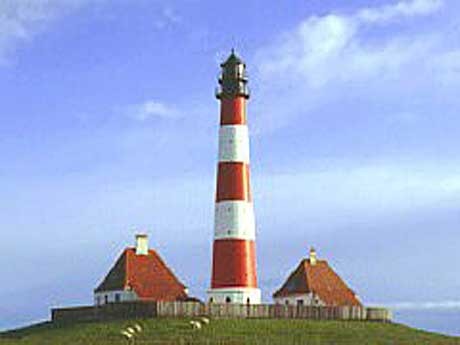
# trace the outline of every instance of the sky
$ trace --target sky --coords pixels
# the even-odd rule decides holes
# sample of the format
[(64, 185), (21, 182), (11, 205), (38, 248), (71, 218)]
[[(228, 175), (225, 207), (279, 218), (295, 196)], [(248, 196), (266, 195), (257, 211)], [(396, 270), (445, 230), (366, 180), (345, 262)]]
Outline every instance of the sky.
[(251, 145), (252, 188), (256, 214), (259, 284), (266, 302), (313, 245), (367, 304), (391, 306), (398, 320), (422, 328), (460, 335), (458, 320), (460, 313), (460, 150), (460, 97), (460, 2), (453, 0), (295, 0), (285, 1), (233, 0), (231, 6), (208, 0), (0, 0), (0, 272), (0, 330), (48, 318), (50, 307), (92, 304), (92, 292), (125, 247), (133, 244), (135, 232), (148, 232), (150, 241), (194, 295), (203, 298), (209, 285), (216, 167), (219, 105), (214, 96), (220, 64), (233, 46), (247, 64), (251, 94), (248, 110)]

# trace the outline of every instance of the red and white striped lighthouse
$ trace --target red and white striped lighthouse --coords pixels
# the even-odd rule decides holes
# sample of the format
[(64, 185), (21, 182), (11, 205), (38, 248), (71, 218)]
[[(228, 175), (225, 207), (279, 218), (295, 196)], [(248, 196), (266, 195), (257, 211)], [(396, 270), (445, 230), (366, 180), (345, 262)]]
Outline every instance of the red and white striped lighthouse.
[(258, 304), (261, 300), (261, 293), (257, 286), (256, 258), (255, 247), (255, 226), (253, 205), (251, 197), (249, 173), (249, 138), (246, 117), (246, 101), (249, 97), (245, 72), (245, 64), (235, 54), (233, 49), (231, 55), (222, 65), (222, 73), (219, 79), (220, 86), (216, 94), (221, 103), (219, 138), (219, 157), (217, 179), (212, 270), (211, 288), (208, 292), (209, 302), (213, 303), (233, 303)]

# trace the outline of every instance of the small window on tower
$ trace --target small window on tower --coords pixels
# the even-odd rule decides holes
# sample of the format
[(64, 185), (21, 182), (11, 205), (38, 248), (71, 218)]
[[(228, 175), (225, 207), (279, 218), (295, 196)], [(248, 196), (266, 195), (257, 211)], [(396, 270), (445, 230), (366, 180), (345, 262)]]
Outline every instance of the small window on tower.
[(242, 78), (244, 75), (244, 66), (243, 64), (239, 64), (237, 68), (238, 76)]

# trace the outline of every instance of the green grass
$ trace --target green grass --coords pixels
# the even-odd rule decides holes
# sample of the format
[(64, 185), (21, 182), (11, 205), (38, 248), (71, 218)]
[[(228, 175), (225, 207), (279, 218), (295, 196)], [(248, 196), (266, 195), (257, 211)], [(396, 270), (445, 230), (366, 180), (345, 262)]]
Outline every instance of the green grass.
[[(348, 322), (292, 320), (257, 320), (253, 319), (211, 320), (210, 324), (199, 330), (192, 329), (188, 323), (190, 319), (149, 319), (149, 320), (70, 324), (64, 325), (55, 325), (51, 323), (45, 323), (14, 331), (0, 333), (0, 345), (38, 344), (49, 345), (77, 345), (158, 344), (219, 344), (223, 345), (258, 344), (302, 345), (379, 344), (397, 345), (430, 344), (460, 344), (460, 339), (412, 329), (403, 325), (361, 322)], [(135, 341), (129, 341), (124, 339), (120, 332), (124, 327), (131, 325), (137, 322), (141, 324), (144, 330), (136, 336)]]

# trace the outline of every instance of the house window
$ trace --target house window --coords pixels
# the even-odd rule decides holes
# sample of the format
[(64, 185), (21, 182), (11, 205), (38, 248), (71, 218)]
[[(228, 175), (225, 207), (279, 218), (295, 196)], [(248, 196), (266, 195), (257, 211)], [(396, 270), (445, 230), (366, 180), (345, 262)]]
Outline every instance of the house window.
[(302, 299), (298, 299), (297, 302), (298, 307), (299, 306), (303, 306), (304, 304), (304, 300)]
[(215, 300), (211, 297), (209, 300), (209, 303), (213, 303), (214, 301)]
[(104, 298), (105, 305), (106, 304), (108, 303), (108, 295), (105, 295)]
[(115, 302), (120, 302), (120, 295), (121, 294), (117, 293), (115, 295)]
[(230, 297), (226, 297), (226, 301), (225, 299), (226, 303), (230, 303), (231, 302), (231, 298)]
[(285, 300), (285, 305), (289, 305), (289, 300)]
[(246, 303), (249, 304), (250, 304), (250, 298), (247, 298)]
[(101, 304), (101, 300), (100, 296), (97, 296), (96, 299), (96, 304), (99, 305)]

